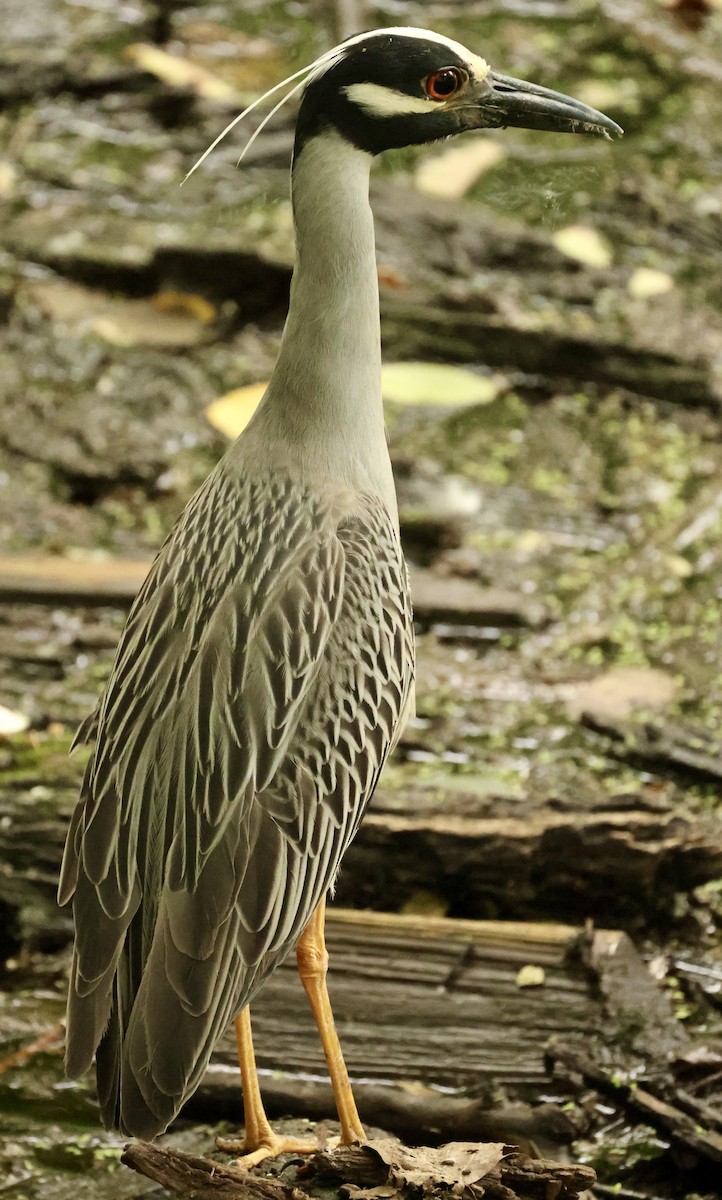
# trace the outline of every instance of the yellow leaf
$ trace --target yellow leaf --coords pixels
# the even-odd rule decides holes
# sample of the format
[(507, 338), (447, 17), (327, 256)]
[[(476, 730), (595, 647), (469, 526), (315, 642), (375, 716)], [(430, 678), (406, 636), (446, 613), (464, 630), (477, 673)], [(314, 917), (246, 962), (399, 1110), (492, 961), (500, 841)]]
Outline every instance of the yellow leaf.
[(650, 268), (640, 267), (634, 271), (629, 280), (627, 286), (629, 293), (636, 298), (647, 298), (669, 292), (674, 286), (674, 280), (668, 273)]
[(503, 382), (498, 377), (488, 378), (461, 367), (444, 364), (411, 361), (386, 364), (382, 368), (382, 393), (385, 401), (406, 405), (443, 405), (456, 406), (485, 404), (494, 400), (499, 393)]
[(449, 199), (460, 199), (467, 193), (481, 175), (495, 166), (505, 157), (506, 152), (500, 144), (486, 138), (476, 138), (422, 160), (415, 173), (416, 185), (423, 193)]
[(564, 227), (552, 234), (552, 240), (557, 249), (566, 256), (589, 266), (601, 268), (606, 267), (611, 263), (612, 258), (611, 249), (605, 239), (593, 228), (578, 224)]
[(153, 308), (158, 312), (175, 316), (190, 316), (204, 324), (211, 324), (216, 318), (217, 312), (213, 305), (205, 298), (197, 294), (167, 290), (155, 294), (152, 299)]
[(156, 46), (144, 43), (134, 43), (125, 48), (124, 54), (126, 58), (145, 71), (171, 86), (192, 89), (199, 97), (220, 102), (238, 102), (239, 96), (235, 88), (203, 67), (184, 58), (170, 54)]
[(232, 390), (209, 405), (205, 411), (206, 417), (213, 426), (229, 438), (235, 438), (244, 430), (254, 413), (267, 387), (267, 383), (261, 382)]
[(412, 915), (445, 917), (448, 912), (448, 903), (438, 895), (426, 889), (418, 889), (408, 897), (400, 910), (403, 914)]
[(543, 968), (539, 966), (530, 964), (522, 967), (517, 974), (516, 979), (516, 985), (520, 988), (539, 987), (544, 985), (545, 981), (545, 973)]
[[(462, 406), (488, 403), (496, 398), (504, 382), (500, 377), (486, 378), (464, 368), (442, 364), (418, 362), (401, 362), (383, 365), (382, 370), (382, 391), (384, 400), (401, 405), (419, 405)], [(230, 438), (235, 438), (245, 429), (266, 389), (267, 381), (236, 388), (206, 407), (206, 416), (213, 426)]]

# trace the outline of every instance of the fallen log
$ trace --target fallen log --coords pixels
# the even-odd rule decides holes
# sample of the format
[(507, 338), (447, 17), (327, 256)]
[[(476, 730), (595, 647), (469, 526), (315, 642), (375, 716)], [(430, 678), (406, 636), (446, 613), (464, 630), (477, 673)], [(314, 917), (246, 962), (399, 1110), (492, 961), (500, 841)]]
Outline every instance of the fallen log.
[[(645, 809), (642, 797), (621, 797), (607, 809), (559, 810), (551, 797), (546, 803), (530, 797), (523, 820), (518, 816), (519, 804), (499, 799), (494, 803), (494, 816), (478, 815), (479, 798), (457, 788), (444, 799), (443, 810), (430, 811), (424, 804), (423, 786), (407, 796), (385, 789), (382, 781), (355, 841), (346, 854), (337, 890), (338, 902), (347, 907), (401, 910), (417, 892), (430, 890), (453, 910), (475, 918), (497, 915), (516, 920), (543, 916), (559, 920), (571, 913), (580, 922), (589, 916), (612, 925), (659, 922), (672, 910), (676, 896), (722, 875), (722, 846), (715, 814), (701, 815), (675, 808), (671, 799)], [(0, 905), (5, 910), (4, 932), (16, 940), (5, 952), (22, 945), (53, 950), (69, 938), (69, 916), (56, 908), (57, 875), (70, 816), (77, 798), (83, 767), (82, 754), (66, 759), (67, 738), (62, 750), (35, 770), (19, 771), (0, 791)]]
[[(194, 1200), (308, 1200), (330, 1185), (349, 1200), (363, 1200), (363, 1196), (396, 1198), (456, 1194), (463, 1189), (491, 1200), (529, 1200), (540, 1197), (552, 1197), (556, 1200), (572, 1200), (595, 1182), (595, 1173), (591, 1168), (546, 1162), (515, 1152), (513, 1147), (452, 1143), (437, 1149), (419, 1148), (412, 1150), (391, 1139), (375, 1139), (366, 1144), (323, 1151), (313, 1156), (298, 1172), (303, 1188), (193, 1155), (143, 1142), (128, 1144), (120, 1161), (177, 1195)], [(462, 1164), (477, 1162), (475, 1167)]]

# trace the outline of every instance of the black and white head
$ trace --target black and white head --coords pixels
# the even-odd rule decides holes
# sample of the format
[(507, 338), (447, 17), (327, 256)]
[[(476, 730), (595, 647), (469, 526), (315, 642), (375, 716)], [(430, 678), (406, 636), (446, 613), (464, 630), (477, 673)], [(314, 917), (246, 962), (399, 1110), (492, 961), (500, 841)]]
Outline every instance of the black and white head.
[(433, 141), (469, 130), (516, 125), (535, 129), (620, 136), (623, 130), (605, 115), (568, 96), (496, 73), (485, 60), (455, 41), (422, 29), (388, 28), (353, 37), (321, 60), (306, 82), (297, 130), (297, 152), (311, 136), (332, 128), (359, 149), (374, 155), (388, 149)]
[(253, 134), (241, 156), (245, 154), (270, 119), (298, 92), (303, 92), (296, 134), (296, 156), (310, 139), (323, 132), (337, 132), (353, 147), (373, 155), (388, 149), (434, 141), (468, 130), (513, 126), (552, 131), (618, 137), (624, 131), (609, 117), (569, 96), (497, 73), (481, 58), (456, 41), (423, 29), (403, 27), (380, 29), (352, 37), (269, 90), (232, 121), (195, 164), (194, 171), (227, 133), (246, 115), (271, 96), (290, 85)]

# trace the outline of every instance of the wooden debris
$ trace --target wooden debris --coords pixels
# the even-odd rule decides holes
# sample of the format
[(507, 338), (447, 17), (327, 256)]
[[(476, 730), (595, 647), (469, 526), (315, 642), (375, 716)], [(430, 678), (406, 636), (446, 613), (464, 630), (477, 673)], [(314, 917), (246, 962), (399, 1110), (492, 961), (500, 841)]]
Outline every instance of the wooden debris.
[[(678, 1105), (660, 1097), (651, 1090), (651, 1083), (641, 1087), (636, 1079), (626, 1075), (613, 1066), (604, 1065), (592, 1058), (586, 1049), (555, 1039), (548, 1048), (549, 1059), (558, 1070), (560, 1066), (597, 1088), (603, 1095), (614, 1100), (622, 1110), (638, 1119), (643, 1120), (695, 1154), (715, 1163), (722, 1163), (722, 1133), (701, 1123), (701, 1111), (692, 1116)], [(717, 1112), (715, 1124), (719, 1124), (721, 1114)]]
[(158, 1183), (172, 1193), (187, 1197), (191, 1200), (292, 1200), (308, 1200), (307, 1193), (278, 1181), (229, 1167), (202, 1157), (144, 1142), (134, 1142), (126, 1146), (120, 1161), (133, 1170)]
[(468, 1188), (470, 1194), (495, 1200), (513, 1200), (544, 1196), (558, 1200), (571, 1200), (593, 1184), (596, 1176), (591, 1168), (556, 1164), (533, 1159), (503, 1145), (453, 1143), (434, 1149), (420, 1146), (412, 1149), (393, 1139), (376, 1139), (366, 1144), (319, 1152), (298, 1170), (303, 1182), (303, 1190), (276, 1179), (267, 1178), (178, 1151), (141, 1142), (127, 1145), (121, 1161), (176, 1194), (194, 1200), (308, 1200), (319, 1187), (336, 1186), (347, 1200), (380, 1199), (381, 1195), (395, 1198), (458, 1194)]
[(56, 1048), (63, 1043), (65, 1031), (65, 1021), (61, 1019), (30, 1042), (25, 1044), (12, 1053), (0, 1059), (0, 1074), (24, 1064), (35, 1055)]
[[(150, 562), (112, 559), (100, 560), (79, 560), (48, 556), (2, 556), (0, 560), (0, 603), (26, 602), (39, 604), (100, 605), (130, 606), (150, 568)], [(517, 594), (500, 588), (484, 588), (468, 580), (441, 578), (426, 569), (412, 566), (410, 570), (416, 619), (425, 624), (440, 620), (470, 625), (531, 625), (539, 623), (539, 604), (532, 605)]]
[(659, 774), (671, 772), (703, 780), (719, 781), (722, 777), (722, 742), (708, 730), (693, 726), (677, 717), (673, 721), (647, 720), (643, 723), (613, 719), (608, 715), (585, 713), (582, 720), (587, 727), (610, 738), (613, 757), (654, 771)]

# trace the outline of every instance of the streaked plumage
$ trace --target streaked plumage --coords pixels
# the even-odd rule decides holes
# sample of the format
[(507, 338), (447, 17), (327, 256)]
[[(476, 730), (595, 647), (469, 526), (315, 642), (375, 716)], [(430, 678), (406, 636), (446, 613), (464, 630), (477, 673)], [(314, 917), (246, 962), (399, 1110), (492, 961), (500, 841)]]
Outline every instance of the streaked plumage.
[[(380, 500), (331, 487), (320, 494), (285, 477), (241, 480), (224, 460), (196, 496), (165, 544), (131, 612), (100, 712), (97, 749), (88, 767), (64, 865), (61, 900), (75, 891), (76, 938), (69, 1019), (77, 1034), (69, 1049), (68, 1070), (84, 1072), (109, 1021), (100, 1049), (103, 1115), (109, 1125), (139, 1106), (136, 1087), (155, 1118), (145, 1133), (170, 1120), (185, 1092), (194, 1090), (214, 1042), (276, 962), (286, 955), (332, 882), (387, 755), (410, 693), (413, 658), (410, 602), (398, 535)], [(120, 1041), (129, 1049), (120, 1112), (116, 1112)], [(125, 1029), (120, 1024), (135, 995), (136, 1001)]]
[[(381, 403), (378, 291), (368, 181), (371, 156), (388, 147), (426, 141), (465, 129), (510, 123), (597, 133), (618, 130), (610, 119), (566, 97), (499, 76), (459, 44), (421, 30), (385, 30), (352, 39), (310, 66), (299, 116), (292, 179), (298, 254), (288, 317), (273, 377), (255, 418), (197, 493), (166, 540), (130, 613), (101, 705), (78, 735), (95, 743), (68, 838), (59, 893), (63, 904), (72, 898), (76, 932), (68, 1008), (67, 1069), (74, 1076), (89, 1068), (94, 1052), (104, 1122), (145, 1138), (163, 1130), (199, 1083), (217, 1038), (307, 928), (325, 898), (412, 702), (414, 666), (412, 616)], [(342, 1131), (349, 1141), (361, 1128), (351, 1098)], [(238, 1041), (250, 1048), (250, 1025), (243, 1025)], [(324, 1044), (330, 1064), (341, 1056)]]

